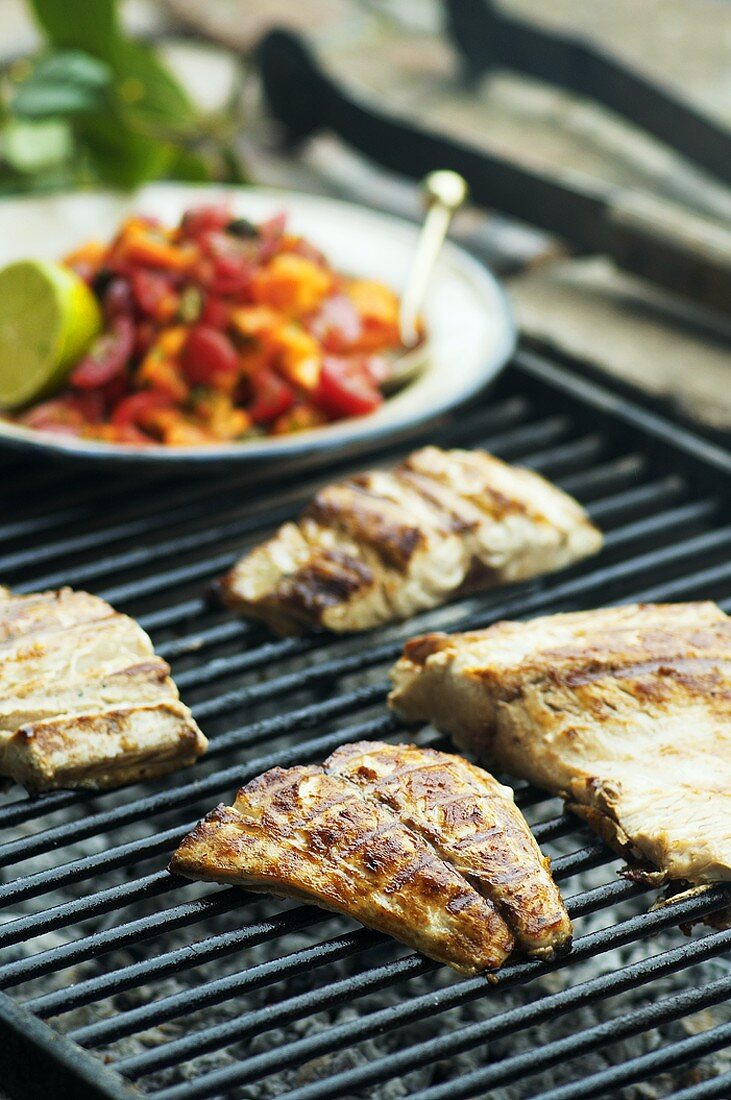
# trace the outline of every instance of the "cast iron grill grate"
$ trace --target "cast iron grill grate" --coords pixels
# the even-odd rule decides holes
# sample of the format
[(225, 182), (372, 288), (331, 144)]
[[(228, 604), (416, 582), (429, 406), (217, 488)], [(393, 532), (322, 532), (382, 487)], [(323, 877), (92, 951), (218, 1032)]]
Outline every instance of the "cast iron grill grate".
[[(716, 1065), (714, 1078), (694, 1071), (708, 1055), (731, 1047), (731, 1014), (717, 1014), (731, 999), (731, 969), (725, 964), (731, 933), (700, 925), (689, 939), (679, 929), (730, 904), (728, 887), (649, 912), (650, 892), (615, 875), (620, 862), (558, 804), (532, 788), (519, 787), (518, 798), (553, 864), (577, 927), (572, 953), (556, 963), (515, 962), (491, 980), (460, 978), (378, 935), (319, 910), (175, 879), (164, 869), (171, 850), (201, 814), (265, 768), (320, 759), (340, 743), (360, 737), (398, 738), (405, 732), (384, 707), (385, 674), (405, 638), (424, 629), (451, 629), (514, 617), (637, 599), (713, 598), (731, 610), (731, 510), (728, 505), (731, 456), (545, 358), (523, 350), (487, 401), (429, 433), (435, 443), (483, 446), (542, 471), (582, 500), (608, 535), (603, 555), (565, 573), (455, 604), (364, 638), (276, 639), (212, 606), (204, 590), (243, 546), (292, 514), (323, 476), (303, 469), (295, 480), (230, 471), (217, 482), (150, 473), (114, 475), (31, 465), (17, 457), (3, 457), (0, 578), (20, 592), (67, 584), (99, 592), (148, 628), (212, 743), (200, 765), (164, 781), (101, 795), (60, 791), (31, 801), (13, 791), (0, 804), (0, 906), (0, 1086), (14, 1096), (123, 1097), (132, 1089), (161, 1100), (286, 1095), (292, 1100), (410, 1095), (423, 1100), (500, 1095), (558, 1100), (619, 1095), (628, 1084), (662, 1077), (675, 1100), (731, 1096), (729, 1062)], [(558, 1032), (539, 1030), (563, 1020)], [(423, 743), (441, 743), (427, 730)]]

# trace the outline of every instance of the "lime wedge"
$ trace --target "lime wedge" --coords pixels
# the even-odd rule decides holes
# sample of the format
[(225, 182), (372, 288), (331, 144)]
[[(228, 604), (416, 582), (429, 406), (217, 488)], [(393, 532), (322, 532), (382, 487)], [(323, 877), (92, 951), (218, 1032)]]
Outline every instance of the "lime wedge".
[(14, 408), (45, 395), (58, 387), (101, 329), (101, 313), (95, 297), (84, 281), (72, 271), (57, 264), (34, 261), (18, 261), (0, 270), (0, 408)]

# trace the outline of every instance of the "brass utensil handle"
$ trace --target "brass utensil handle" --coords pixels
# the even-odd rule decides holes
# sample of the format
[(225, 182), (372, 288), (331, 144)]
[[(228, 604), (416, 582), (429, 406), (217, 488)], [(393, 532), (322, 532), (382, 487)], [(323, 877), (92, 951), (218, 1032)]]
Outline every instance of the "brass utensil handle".
[(466, 200), (468, 189), (465, 180), (456, 172), (445, 170), (431, 172), (426, 176), (423, 186), (427, 207), (427, 212), (401, 302), (399, 322), (401, 340), (405, 348), (411, 348), (418, 342), (419, 336), (417, 321), (431, 274), (447, 233), (453, 214)]

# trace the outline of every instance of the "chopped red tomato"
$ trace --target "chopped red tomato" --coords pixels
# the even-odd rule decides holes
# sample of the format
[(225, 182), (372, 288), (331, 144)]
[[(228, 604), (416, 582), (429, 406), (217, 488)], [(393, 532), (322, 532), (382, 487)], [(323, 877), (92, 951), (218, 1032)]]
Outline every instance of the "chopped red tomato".
[(129, 281), (123, 278), (113, 278), (103, 293), (103, 303), (105, 318), (110, 321), (119, 316), (130, 316), (134, 313), (135, 303)]
[(265, 423), (273, 420), (280, 416), (291, 408), (295, 400), (295, 394), (291, 387), (281, 379), (271, 370), (264, 368), (251, 377), (250, 382), (253, 393), (253, 400), (248, 409), (250, 417), (254, 423)]
[(187, 211), (183, 217), (180, 229), (181, 235), (191, 238), (197, 238), (204, 234), (224, 229), (231, 220), (232, 216), (228, 203), (205, 205)]
[(202, 306), (200, 318), (201, 323), (208, 326), (219, 329), (223, 329), (227, 328), (230, 322), (233, 308), (231, 304), (224, 299), (208, 294), (205, 299)]
[(384, 399), (363, 364), (333, 357), (326, 357), (322, 365), (319, 384), (315, 397), (316, 402), (333, 418), (337, 418), (366, 415), (379, 407)]
[(95, 341), (90, 351), (73, 371), (70, 377), (70, 384), (78, 389), (92, 390), (105, 385), (117, 376), (123, 373), (134, 347), (135, 337), (135, 329), (132, 320), (125, 316), (118, 316), (113, 321), (110, 331), (104, 334)]
[(117, 405), (112, 414), (111, 420), (116, 427), (123, 428), (131, 426), (144, 426), (145, 417), (149, 414), (161, 409), (168, 408), (174, 406), (174, 400), (170, 395), (154, 390), (144, 390), (126, 397)]
[(190, 330), (182, 349), (182, 368), (190, 383), (204, 385), (212, 383), (215, 379), (235, 374), (238, 364), (238, 357), (232, 341), (222, 332), (207, 325), (199, 324)]

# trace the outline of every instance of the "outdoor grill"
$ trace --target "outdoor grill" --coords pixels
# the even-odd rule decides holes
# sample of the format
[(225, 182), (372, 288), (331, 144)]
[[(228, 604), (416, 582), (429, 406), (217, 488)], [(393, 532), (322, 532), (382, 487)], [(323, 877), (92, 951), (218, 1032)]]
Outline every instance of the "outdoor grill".
[[(21, 593), (67, 584), (99, 593), (148, 629), (212, 745), (196, 767), (155, 783), (103, 794), (60, 791), (31, 800), (11, 789), (0, 806), (3, 921), (0, 932), (0, 1090), (19, 1100), (153, 1095), (160, 1100), (286, 1096), (291, 1100), (495, 1097), (500, 1100), (643, 1096), (693, 1100), (731, 1097), (731, 934), (702, 921), (731, 903), (731, 887), (719, 887), (653, 910), (654, 892), (617, 874), (623, 863), (554, 799), (523, 785), (516, 796), (552, 862), (577, 930), (570, 954), (552, 963), (515, 961), (490, 978), (461, 978), (382, 936), (321, 910), (227, 888), (183, 882), (165, 870), (172, 849), (200, 816), (270, 766), (318, 761), (343, 742), (368, 737), (446, 745), (433, 731), (407, 732), (385, 707), (386, 673), (406, 637), (424, 630), (481, 626), (497, 620), (635, 600), (714, 599), (731, 611), (730, 454), (570, 367), (524, 348), (489, 396), (417, 439), (447, 445), (482, 446), (539, 470), (582, 501), (607, 535), (602, 555), (562, 574), (457, 602), (398, 627), (345, 639), (322, 635), (281, 641), (216, 606), (210, 585), (242, 549), (294, 514), (316, 485), (366, 460), (289, 473), (232, 468), (217, 477), (35, 465), (20, 456), (3, 456), (0, 579)], [(386, 462), (414, 445), (414, 438), (375, 456)]]

